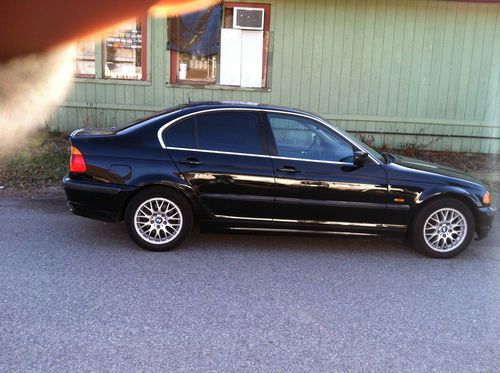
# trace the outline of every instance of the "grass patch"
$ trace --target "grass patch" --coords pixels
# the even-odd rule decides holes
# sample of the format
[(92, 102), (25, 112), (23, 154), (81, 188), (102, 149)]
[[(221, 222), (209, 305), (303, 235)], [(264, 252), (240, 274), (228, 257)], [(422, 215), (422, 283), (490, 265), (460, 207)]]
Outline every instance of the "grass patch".
[(56, 132), (45, 130), (39, 130), (27, 139), (25, 144), (22, 145), (0, 154), (0, 185), (6, 188), (29, 189), (56, 185), (61, 182), (63, 176), (68, 172), (69, 158), (69, 147), (68, 134), (63, 132)]

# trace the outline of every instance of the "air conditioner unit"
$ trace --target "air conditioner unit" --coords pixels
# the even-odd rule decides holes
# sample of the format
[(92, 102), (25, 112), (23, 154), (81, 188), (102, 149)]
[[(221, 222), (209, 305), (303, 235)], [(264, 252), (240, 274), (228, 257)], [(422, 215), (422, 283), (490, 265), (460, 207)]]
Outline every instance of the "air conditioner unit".
[(235, 7), (233, 11), (233, 28), (236, 29), (261, 30), (263, 30), (264, 26), (264, 9), (262, 8)]

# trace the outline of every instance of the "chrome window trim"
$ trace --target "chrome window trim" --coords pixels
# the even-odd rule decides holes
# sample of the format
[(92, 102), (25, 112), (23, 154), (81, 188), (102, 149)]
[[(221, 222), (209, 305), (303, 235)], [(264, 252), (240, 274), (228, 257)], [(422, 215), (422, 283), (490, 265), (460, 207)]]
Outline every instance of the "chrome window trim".
[(306, 159), (287, 157), (273, 156), (260, 154), (244, 153), (223, 151), (203, 149), (199, 149), (182, 147), (172, 147), (168, 146), (164, 149), (171, 150), (187, 151), (200, 152), (205, 152), (217, 154), (221, 154), (243, 156), (247, 156), (267, 158), (275, 159), (299, 161), (314, 162), (333, 164), (352, 165), (352, 163), (346, 162), (342, 162), (319, 160)]
[(189, 148), (175, 147), (170, 147), (168, 146), (164, 149), (171, 150), (189, 151), (200, 152), (205, 152), (217, 154), (233, 155), (244, 156), (248, 156), (266, 158), (271, 158), (271, 156), (269, 155), (258, 154), (244, 153), (231, 152), (223, 151), (212, 150), (200, 149)]
[[(369, 156), (378, 166), (382, 163), (372, 155), (367, 149), (356, 144), (339, 132), (337, 130), (332, 124), (321, 118), (306, 114), (277, 110), (261, 108), (215, 108), (213, 109), (209, 109), (201, 110), (181, 116), (172, 120), (161, 126), (157, 133), (157, 137), (161, 147), (164, 149), (168, 148), (163, 139), (163, 132), (170, 126), (181, 120), (200, 114), (204, 113), (226, 111), (253, 111), (271, 113), (275, 113), (287, 115), (303, 117), (320, 123), (326, 126), (354, 147), (366, 152)], [(238, 154), (247, 154), (243, 153), (235, 153)], [(173, 114), (171, 112), (167, 115)], [(303, 158), (298, 160), (304, 160)]]
[(271, 156), (272, 159), (291, 160), (298, 161), (313, 162), (322, 163), (333, 164), (352, 165), (353, 163), (346, 162), (332, 161), (321, 160), (307, 159), (298, 158), (290, 157), (275, 156)]

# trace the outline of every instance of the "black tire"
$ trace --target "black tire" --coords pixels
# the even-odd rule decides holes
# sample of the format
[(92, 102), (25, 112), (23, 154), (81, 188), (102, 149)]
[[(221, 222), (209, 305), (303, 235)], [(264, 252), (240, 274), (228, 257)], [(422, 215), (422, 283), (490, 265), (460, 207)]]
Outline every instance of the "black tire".
[[(443, 259), (454, 257), (464, 251), (470, 243), (474, 235), (475, 227), (475, 221), (474, 216), (470, 209), (461, 201), (451, 198), (442, 198), (431, 202), (420, 210), (410, 228), (410, 241), (414, 247), (423, 253), (431, 257)], [(462, 228), (459, 227), (454, 231), (447, 222), (442, 224), (430, 217), (437, 213), (445, 213), (446, 211), (453, 212), (458, 212), (455, 222), (462, 220), (466, 221)], [(446, 241), (446, 247), (441, 248), (431, 246), (430, 242), (432, 243), (440, 241), (434, 246), (439, 246), (439, 242), (444, 246)], [(427, 223), (428, 240), (426, 240), (424, 230)], [(430, 229), (431, 224), (433, 224), (440, 228)], [(435, 241), (440, 234), (444, 238), (439, 238)], [(447, 233), (441, 230), (448, 229)]]
[[(131, 199), (125, 211), (125, 221), (128, 233), (133, 241), (142, 248), (151, 251), (168, 251), (176, 247), (182, 243), (190, 232), (193, 224), (193, 212), (190, 204), (187, 200), (181, 193), (171, 189), (159, 187), (153, 187), (140, 192)], [(158, 233), (157, 242), (153, 242), (153, 231)], [(148, 209), (154, 206), (158, 206), (161, 204), (162, 208), (152, 211)], [(151, 211), (151, 217), (146, 217), (143, 212)], [(136, 220), (136, 214), (142, 216)], [(139, 227), (140, 225), (144, 230), (143, 232)], [(161, 223), (155, 219), (162, 220)], [(169, 213), (168, 209), (173, 209)], [(145, 232), (151, 230), (151, 233)]]

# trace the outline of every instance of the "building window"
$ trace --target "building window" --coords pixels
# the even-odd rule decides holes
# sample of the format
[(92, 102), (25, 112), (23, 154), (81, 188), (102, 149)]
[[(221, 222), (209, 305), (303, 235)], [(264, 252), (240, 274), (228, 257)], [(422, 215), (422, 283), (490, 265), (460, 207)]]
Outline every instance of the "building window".
[(218, 54), (213, 54), (205, 57), (197, 56), (194, 54), (183, 52), (174, 52), (175, 64), (177, 66), (176, 71), (176, 76), (174, 82), (183, 83), (181, 82), (196, 84), (212, 84), (216, 83), (216, 73), (218, 57)]
[[(147, 80), (146, 35), (147, 18), (145, 16), (135, 20), (131, 20), (120, 25), (106, 32), (103, 37), (102, 42), (88, 41), (86, 40), (78, 41), (76, 46), (75, 67), (75, 76), (89, 78), (121, 79), (136, 80)], [(98, 58), (96, 65), (96, 46), (101, 49), (102, 59)], [(96, 69), (96, 66), (101, 66), (103, 69)]]
[[(216, 41), (210, 35), (204, 40), (212, 43), (214, 53), (201, 55), (177, 48), (171, 48), (171, 84), (218, 84), (228, 86), (258, 88), (267, 87), (267, 67), (270, 19), (270, 5), (255, 3), (233, 3), (227, 2), (223, 4), (222, 14), (218, 20), (219, 26)], [(204, 32), (209, 32), (210, 28), (206, 26), (210, 21), (198, 24), (197, 29), (188, 31), (188, 22), (182, 22), (185, 16), (175, 17), (175, 23), (170, 19), (169, 26), (169, 43), (178, 35), (187, 32), (195, 33), (201, 39)], [(201, 11), (199, 15), (201, 20), (203, 15)], [(208, 21), (208, 16), (203, 19)]]
[(146, 80), (146, 46), (145, 42), (146, 38), (145, 26), (146, 24), (145, 19), (138, 19), (126, 22), (115, 28), (106, 32), (104, 43), (104, 69), (103, 74), (104, 78), (142, 80)]
[(95, 77), (96, 73), (95, 54), (95, 41), (91, 40), (83, 40), (76, 43), (75, 70), (75, 75), (82, 77)]

